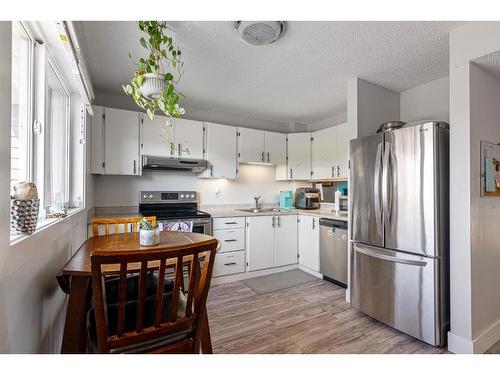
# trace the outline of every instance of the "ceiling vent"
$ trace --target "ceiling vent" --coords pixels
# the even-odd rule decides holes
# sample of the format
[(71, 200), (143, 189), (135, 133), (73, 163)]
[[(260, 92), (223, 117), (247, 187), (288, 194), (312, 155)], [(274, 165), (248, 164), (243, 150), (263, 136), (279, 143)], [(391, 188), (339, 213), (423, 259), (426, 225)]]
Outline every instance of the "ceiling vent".
[(256, 45), (266, 45), (275, 41), (284, 33), (285, 27), (285, 23), (282, 21), (238, 21), (234, 23), (234, 28), (241, 40), (249, 44)]

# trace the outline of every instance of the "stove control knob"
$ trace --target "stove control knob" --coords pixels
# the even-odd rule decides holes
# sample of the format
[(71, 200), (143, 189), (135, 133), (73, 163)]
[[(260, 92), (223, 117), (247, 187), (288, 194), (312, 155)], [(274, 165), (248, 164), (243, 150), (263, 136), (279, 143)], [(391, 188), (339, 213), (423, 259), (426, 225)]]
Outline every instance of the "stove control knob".
[(191, 198), (194, 199), (195, 197), (195, 195), (193, 194), (191, 194)]
[(146, 194), (142, 196), (144, 197), (142, 198), (147, 199), (148, 197), (148, 195)]
[(181, 194), (180, 197), (182, 200), (184, 198), (184, 194)]
[(151, 194), (149, 195), (149, 199), (153, 199), (154, 196)]

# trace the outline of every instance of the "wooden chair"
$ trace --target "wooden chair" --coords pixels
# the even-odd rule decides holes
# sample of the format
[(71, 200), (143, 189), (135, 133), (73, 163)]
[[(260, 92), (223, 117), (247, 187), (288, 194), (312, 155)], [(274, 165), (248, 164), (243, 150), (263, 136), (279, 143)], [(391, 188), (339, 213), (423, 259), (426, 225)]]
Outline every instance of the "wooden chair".
[[(136, 232), (138, 229), (136, 224), (144, 218), (142, 217), (132, 217), (128, 218), (95, 218), (91, 220), (92, 232), (92, 236), (99, 236), (99, 226), (104, 226), (105, 235), (110, 234), (110, 226), (114, 226), (114, 233), (119, 233), (119, 226), (123, 224), (123, 232)], [(150, 221), (154, 224), (156, 224), (156, 216), (144, 217)]]
[[(206, 302), (218, 243), (215, 241), (207, 244), (177, 248), (114, 252), (96, 251), (91, 254), (93, 301), (97, 347), (98, 353), (199, 353), (203, 330), (202, 324), (206, 318)], [(106, 290), (106, 283), (113, 274), (118, 286), (115, 308), (111, 311), (107, 301)], [(131, 275), (136, 277), (138, 293), (135, 303), (136, 308), (130, 308), (129, 292), (129, 279)], [(182, 291), (183, 265), (189, 264), (189, 281), (187, 296), (181, 301)], [(173, 279), (165, 278), (166, 270), (173, 270)], [(156, 275), (156, 285), (150, 283), (151, 275)], [(115, 272), (105, 272), (111, 265), (115, 265)], [(115, 319), (117, 326), (110, 326)], [(109, 314), (115, 312), (114, 320)]]

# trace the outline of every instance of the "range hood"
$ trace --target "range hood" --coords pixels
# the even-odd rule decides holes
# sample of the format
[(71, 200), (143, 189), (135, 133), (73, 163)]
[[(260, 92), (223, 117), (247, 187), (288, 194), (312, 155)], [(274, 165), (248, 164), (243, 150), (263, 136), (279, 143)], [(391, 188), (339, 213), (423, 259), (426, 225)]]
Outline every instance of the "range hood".
[(166, 171), (183, 172), (200, 173), (204, 171), (207, 167), (207, 161), (202, 159), (194, 159), (184, 158), (168, 157), (142, 156), (142, 167), (143, 171)]

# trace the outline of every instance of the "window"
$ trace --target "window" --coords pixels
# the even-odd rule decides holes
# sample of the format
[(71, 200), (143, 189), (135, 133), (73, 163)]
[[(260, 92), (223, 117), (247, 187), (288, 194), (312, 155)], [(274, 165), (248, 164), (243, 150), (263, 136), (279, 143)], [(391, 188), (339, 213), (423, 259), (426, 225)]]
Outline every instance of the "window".
[(68, 156), (69, 148), (68, 128), (69, 122), (69, 95), (59, 79), (51, 63), (47, 64), (47, 72), (45, 106), (46, 111), (45, 128), (45, 153), (44, 158), (45, 162), (44, 183), (44, 206), (47, 208), (56, 204), (58, 205), (67, 204), (69, 200)]
[(11, 187), (17, 183), (31, 179), (30, 146), (29, 125), (31, 121), (31, 100), (32, 94), (31, 75), (33, 64), (32, 60), (33, 52), (33, 42), (30, 38), (21, 24), (14, 22), (12, 33), (12, 57), (13, 61), (12, 68), (11, 135)]

